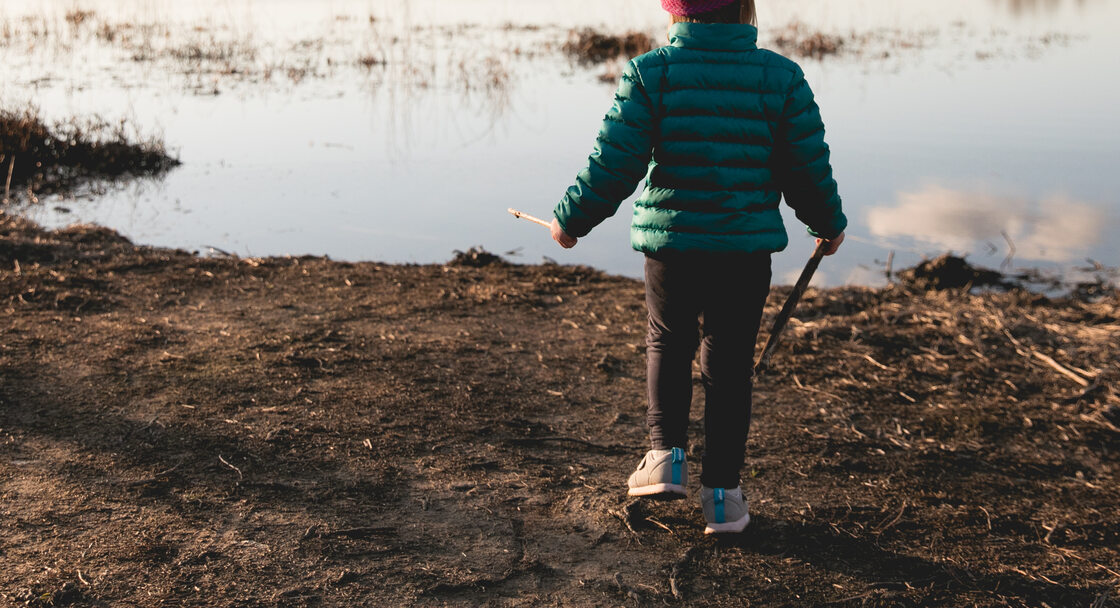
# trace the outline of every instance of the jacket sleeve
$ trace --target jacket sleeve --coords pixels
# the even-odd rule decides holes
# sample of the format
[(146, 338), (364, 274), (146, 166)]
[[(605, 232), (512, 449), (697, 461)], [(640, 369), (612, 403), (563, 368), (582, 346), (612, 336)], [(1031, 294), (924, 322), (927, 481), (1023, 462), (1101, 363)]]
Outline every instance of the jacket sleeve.
[(845, 230), (847, 223), (832, 173), (829, 148), (824, 139), (825, 131), (817, 104), (802, 71), (797, 69), (786, 97), (781, 117), (778, 123), (775, 142), (775, 177), (788, 205), (794, 209), (796, 217), (807, 226), (811, 235), (824, 238), (834, 238)]
[(603, 221), (614, 214), (623, 200), (630, 195), (647, 172), (651, 154), (653, 135), (653, 105), (634, 62), (630, 61), (624, 70), (612, 107), (605, 116), (587, 165), (577, 176), (575, 182), (554, 209), (554, 214), (564, 232), (574, 237), (582, 237)]

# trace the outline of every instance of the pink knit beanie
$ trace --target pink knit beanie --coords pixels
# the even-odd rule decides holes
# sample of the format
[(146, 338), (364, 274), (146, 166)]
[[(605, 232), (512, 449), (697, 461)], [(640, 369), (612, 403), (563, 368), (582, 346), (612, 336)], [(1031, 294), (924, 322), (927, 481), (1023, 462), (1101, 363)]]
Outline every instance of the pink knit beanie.
[(660, 0), (664, 9), (671, 14), (679, 16), (691, 16), (715, 10), (727, 6), (736, 0)]

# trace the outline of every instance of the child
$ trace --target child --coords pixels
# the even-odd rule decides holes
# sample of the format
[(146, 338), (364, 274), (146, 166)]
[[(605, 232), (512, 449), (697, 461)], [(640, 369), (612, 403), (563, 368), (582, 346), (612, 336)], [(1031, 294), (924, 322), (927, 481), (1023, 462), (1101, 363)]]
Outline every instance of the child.
[(842, 243), (847, 222), (832, 174), (820, 113), (802, 71), (793, 61), (756, 46), (754, 0), (661, 0), (670, 15), (669, 45), (629, 61), (610, 110), (606, 116), (587, 166), (554, 210), (552, 237), (566, 249), (613, 213), (645, 175), (645, 189), (634, 205), (631, 245), (644, 254), (647, 311), (648, 422), (652, 447), (628, 481), (630, 496), (685, 496), (687, 487), (686, 438), (692, 391), (691, 366), (698, 344), (705, 399), (705, 449), (703, 453), (700, 498), (707, 524), (705, 533), (741, 532), (749, 522), (748, 508), (738, 483), (750, 423), (753, 351), (771, 278), (770, 255), (787, 247), (788, 239), (778, 208), (782, 196), (813, 235), (828, 242), (826, 253), (833, 254)]

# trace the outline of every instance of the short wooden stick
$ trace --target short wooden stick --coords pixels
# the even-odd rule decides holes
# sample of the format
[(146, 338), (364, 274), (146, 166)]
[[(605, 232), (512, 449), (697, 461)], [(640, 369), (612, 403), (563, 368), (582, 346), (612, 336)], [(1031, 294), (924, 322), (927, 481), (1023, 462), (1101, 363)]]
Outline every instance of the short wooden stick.
[(551, 224), (543, 220), (509, 207), (508, 212), (518, 218), (527, 220), (545, 227), (551, 228)]

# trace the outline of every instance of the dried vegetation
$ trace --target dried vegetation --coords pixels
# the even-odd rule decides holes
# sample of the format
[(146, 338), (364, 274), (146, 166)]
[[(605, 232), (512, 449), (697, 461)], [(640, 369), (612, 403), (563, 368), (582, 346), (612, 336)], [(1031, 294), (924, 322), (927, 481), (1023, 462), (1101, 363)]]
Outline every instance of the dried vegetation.
[(793, 22), (778, 32), (774, 39), (774, 43), (778, 50), (784, 54), (794, 57), (807, 57), (819, 59), (840, 53), (845, 45), (845, 40), (842, 36), (828, 34), (812, 29), (800, 22)]
[(654, 48), (654, 41), (649, 35), (643, 32), (631, 31), (619, 34), (606, 33), (590, 28), (569, 31), (568, 39), (561, 49), (569, 56), (582, 63), (591, 64), (600, 63), (617, 59), (621, 57), (630, 58), (646, 53)]

